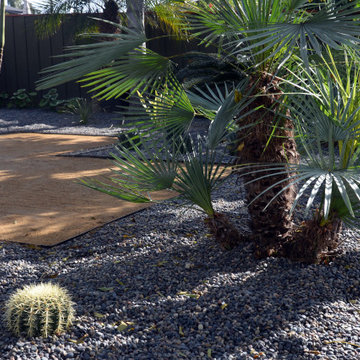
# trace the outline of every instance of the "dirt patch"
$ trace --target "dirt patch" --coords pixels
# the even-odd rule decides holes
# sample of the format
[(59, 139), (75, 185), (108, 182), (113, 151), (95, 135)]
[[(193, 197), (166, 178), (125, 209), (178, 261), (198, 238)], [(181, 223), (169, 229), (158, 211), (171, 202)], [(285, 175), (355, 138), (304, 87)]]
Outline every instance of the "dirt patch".
[[(90, 189), (77, 183), (77, 179), (81, 178), (102, 176), (110, 173), (111, 162), (109, 160), (89, 158), (78, 158), (55, 156), (62, 153), (103, 146), (116, 142), (116, 138), (99, 136), (51, 135), (29, 133), (25, 134), (18, 133), (0, 136), (0, 215), (0, 241), (10, 241), (50, 246), (59, 243), (97, 227), (146, 207), (147, 205), (129, 203)], [(165, 191), (157, 194), (159, 199), (172, 197), (173, 193)]]

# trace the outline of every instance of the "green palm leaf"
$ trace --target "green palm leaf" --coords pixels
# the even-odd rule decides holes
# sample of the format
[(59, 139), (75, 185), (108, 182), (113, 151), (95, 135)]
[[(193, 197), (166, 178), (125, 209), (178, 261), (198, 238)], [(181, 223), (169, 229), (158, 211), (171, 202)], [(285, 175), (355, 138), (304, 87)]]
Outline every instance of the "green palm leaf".
[(60, 56), (70, 60), (49, 67), (41, 72), (44, 76), (37, 84), (37, 89), (39, 90), (57, 86), (70, 81), (83, 78), (87, 85), (93, 87), (93, 91), (97, 92), (96, 96), (106, 99), (120, 96), (128, 91), (134, 92), (140, 89), (144, 91), (157, 84), (167, 73), (170, 68), (170, 61), (156, 53), (140, 46), (148, 40), (143, 33), (138, 33), (114, 23), (111, 24), (120, 28), (126, 33), (116, 34), (86, 34), (92, 37), (95, 41), (106, 37), (114, 41), (103, 41), (91, 44), (66, 47), (67, 53)]
[[(209, 130), (207, 142), (210, 149), (215, 149), (226, 136), (229, 131), (234, 130), (235, 125), (243, 118), (245, 118), (259, 109), (256, 107), (251, 107), (251, 103), (255, 100), (255, 96), (250, 96), (253, 92), (255, 85), (249, 88), (248, 80), (244, 78), (231, 92), (227, 94), (217, 111), (214, 119), (211, 123)], [(255, 126), (255, 124), (251, 124), (250, 126)], [(243, 131), (244, 127), (241, 128)]]
[(106, 100), (113, 98), (117, 98), (129, 91), (133, 94), (137, 91), (143, 92), (159, 86), (166, 76), (171, 67), (170, 61), (166, 58), (148, 49), (140, 48), (132, 51), (126, 55), (113, 61), (110, 65), (102, 69), (88, 73), (79, 82), (86, 83), (83, 87), (91, 87), (90, 92), (94, 92), (96, 97)]
[(334, 1), (328, 0), (320, 6), (319, 3), (310, 4), (305, 1), (277, 0), (261, 0), (257, 1), (249, 0), (213, 0), (210, 12), (208, 4), (200, 0), (200, 5), (192, 5), (192, 11), (194, 12), (192, 24), (196, 36), (205, 36), (204, 42), (211, 43), (218, 42), (222, 43), (227, 54), (235, 57), (247, 59), (257, 66), (261, 66), (269, 71), (278, 68), (295, 53), (299, 54), (308, 68), (309, 51), (314, 51), (320, 55), (322, 51), (322, 45), (326, 44), (335, 49), (339, 49), (342, 44), (355, 49), (359, 43), (360, 28), (358, 22), (360, 15), (354, 5), (345, 1), (339, 2), (334, 7)]
[(179, 167), (179, 172), (174, 182), (174, 189), (180, 193), (188, 202), (198, 205), (209, 217), (213, 216), (215, 212), (212, 203), (212, 193), (215, 188), (219, 186), (224, 179), (223, 177), (226, 167), (221, 166), (221, 162), (216, 155), (216, 152), (212, 151), (204, 145), (203, 141), (199, 137), (197, 145), (192, 144), (193, 152), (188, 152), (183, 165)]
[(223, 175), (226, 169), (221, 163), (216, 153), (211, 151), (204, 146), (204, 140), (199, 138), (196, 145), (191, 141), (190, 147), (181, 140), (181, 145), (187, 147), (187, 153), (184, 158), (179, 156), (179, 149), (176, 144), (170, 143), (163, 139), (164, 148), (154, 148), (152, 142), (142, 138), (142, 146), (141, 150), (129, 137), (128, 141), (133, 145), (131, 151), (120, 144), (117, 155), (113, 154), (116, 170), (112, 171), (113, 175), (101, 181), (92, 181), (80, 180), (83, 185), (121, 199), (137, 203), (143, 203), (154, 202), (149, 192), (167, 189), (174, 190), (190, 203), (198, 205), (207, 215), (213, 216), (215, 212), (213, 208), (211, 196), (212, 192), (224, 179)]
[[(226, 137), (229, 132), (234, 132), (239, 129), (237, 123), (241, 119), (256, 111), (258, 108), (251, 108), (250, 105), (255, 100), (255, 96), (251, 96), (256, 85), (250, 87), (248, 78), (244, 78), (237, 85), (224, 82), (221, 86), (213, 83), (211, 88), (207, 83), (205, 91), (195, 86), (193, 91), (188, 90), (187, 94), (196, 111), (211, 120), (207, 140), (207, 146), (211, 149), (215, 149)], [(255, 124), (250, 125), (254, 126)]]
[(143, 138), (141, 142), (142, 147), (141, 150), (132, 139), (128, 137), (128, 141), (131, 145), (131, 150), (120, 144), (117, 149), (119, 154), (111, 154), (114, 159), (113, 163), (116, 169), (112, 171), (113, 176), (104, 179), (104, 181), (91, 181), (81, 180), (82, 184), (94, 189), (124, 200), (139, 203), (154, 202), (149, 193), (155, 191), (167, 189), (171, 189), (176, 175), (177, 163), (173, 159), (171, 153), (177, 153), (175, 148), (172, 152), (154, 147), (152, 142), (148, 142)]
[(126, 126), (130, 128), (130, 132), (134, 128), (151, 136), (153, 141), (157, 141), (157, 134), (165, 135), (169, 138), (171, 137), (176, 140), (180, 136), (185, 136), (190, 127), (194, 117), (195, 111), (182, 86), (172, 75), (169, 75), (167, 81), (157, 86), (152, 92), (139, 93), (129, 101), (129, 107), (125, 107), (124, 116), (126, 116)]

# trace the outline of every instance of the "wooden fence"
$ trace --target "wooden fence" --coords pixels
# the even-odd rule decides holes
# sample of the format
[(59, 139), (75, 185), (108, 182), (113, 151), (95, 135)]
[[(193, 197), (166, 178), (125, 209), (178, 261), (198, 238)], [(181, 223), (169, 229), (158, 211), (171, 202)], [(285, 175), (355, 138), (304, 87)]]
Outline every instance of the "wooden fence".
[[(60, 59), (53, 57), (63, 53), (64, 46), (73, 45), (74, 37), (74, 28), (80, 17), (83, 17), (87, 15), (71, 15), (65, 23), (55, 35), (44, 39), (38, 38), (35, 28), (35, 23), (40, 17), (46, 15), (24, 15), (20, 16), (6, 16), (6, 38), (2, 70), (0, 74), (0, 91), (5, 91), (10, 94), (18, 89), (23, 88), (31, 91), (35, 89), (36, 82), (40, 77), (39, 72), (43, 69), (60, 61)], [(161, 38), (150, 43), (150, 48), (166, 56), (183, 53), (192, 50), (197, 50), (196, 45), (182, 41), (166, 38)], [(57, 87), (60, 99), (68, 99), (74, 97), (87, 97), (86, 91), (75, 82), (73, 82)], [(158, 29), (154, 29), (150, 26), (146, 26), (146, 32), (148, 37), (153, 37), (161, 34)]]

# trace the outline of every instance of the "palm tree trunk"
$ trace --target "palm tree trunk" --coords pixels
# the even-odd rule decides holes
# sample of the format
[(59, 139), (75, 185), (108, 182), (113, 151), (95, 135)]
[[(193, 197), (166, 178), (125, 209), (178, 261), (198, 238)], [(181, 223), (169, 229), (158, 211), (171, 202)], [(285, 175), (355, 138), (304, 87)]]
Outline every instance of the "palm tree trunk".
[[(339, 246), (339, 235), (342, 228), (342, 221), (334, 213), (329, 215), (329, 220), (325, 222), (320, 211), (316, 212), (313, 219), (304, 221), (299, 225), (294, 224), (289, 214), (296, 196), (296, 190), (294, 186), (290, 186), (270, 204), (264, 212), (264, 208), (274, 196), (290, 183), (289, 177), (293, 174), (271, 176), (258, 181), (250, 182), (261, 176), (257, 173), (244, 176), (245, 183), (247, 198), (249, 203), (259, 194), (272, 185), (280, 181), (285, 181), (271, 189), (257, 200), (249, 205), (255, 250), (255, 255), (259, 258), (271, 256), (280, 256), (305, 263), (318, 263), (324, 261)], [(280, 119), (274, 132), (274, 113), (280, 105), (278, 101), (281, 95), (276, 85), (276, 81), (265, 75), (258, 84), (257, 91), (267, 96), (259, 96), (251, 106), (264, 107), (252, 114), (245, 120), (245, 124), (255, 124), (245, 138), (243, 133), (239, 133), (239, 139), (243, 137), (244, 141), (239, 140), (238, 163), (298, 163), (299, 157), (293, 132), (293, 125), (289, 117)], [(262, 172), (261, 175), (271, 174), (269, 172)], [(272, 134), (271, 142), (267, 142)], [(243, 120), (240, 125), (244, 125)]]
[(244, 241), (244, 237), (239, 233), (237, 229), (229, 220), (224, 214), (219, 213), (215, 212), (212, 217), (211, 215), (205, 219), (205, 223), (208, 227), (211, 234), (214, 238), (220, 245), (222, 249), (227, 250), (231, 250), (237, 246)]
[(299, 261), (310, 264), (315, 263), (319, 263), (326, 260), (329, 255), (339, 246), (339, 237), (342, 227), (342, 221), (334, 214), (336, 216), (331, 216), (329, 221), (323, 222), (323, 218), (318, 210), (313, 219), (305, 221), (299, 226), (295, 228), (287, 240), (283, 247), (283, 256), (295, 261)]
[[(274, 112), (279, 106), (277, 102), (281, 95), (276, 85), (276, 80), (268, 75), (263, 75), (257, 84), (257, 91), (264, 96), (260, 96), (250, 105), (253, 107), (264, 106), (244, 120), (239, 125), (256, 124), (249, 131), (245, 138), (243, 132), (239, 133), (238, 158), (238, 163), (298, 163), (298, 157), (293, 132), (293, 125), (291, 121), (281, 117), (274, 133)], [(291, 186), (273, 201), (264, 212), (265, 207), (273, 197), (290, 182), (286, 181), (273, 188), (249, 206), (249, 212), (251, 216), (251, 225), (256, 257), (261, 258), (270, 256), (283, 255), (283, 246), (293, 227), (293, 223), (289, 213), (296, 195), (295, 187)], [(273, 176), (245, 185), (247, 196), (248, 203), (259, 194), (273, 184), (291, 176), (291, 174), (277, 176)], [(244, 175), (245, 182), (249, 182), (257, 178), (259, 174)]]
[(3, 53), (5, 44), (5, 0), (0, 0), (1, 1), (0, 6), (0, 73), (1, 71), (3, 57)]

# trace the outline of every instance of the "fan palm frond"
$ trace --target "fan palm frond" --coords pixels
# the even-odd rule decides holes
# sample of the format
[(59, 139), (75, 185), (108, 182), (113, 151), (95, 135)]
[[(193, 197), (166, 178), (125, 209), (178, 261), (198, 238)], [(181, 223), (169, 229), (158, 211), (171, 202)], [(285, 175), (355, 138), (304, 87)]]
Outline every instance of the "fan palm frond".
[(152, 138), (155, 143), (157, 139), (157, 134), (166, 135), (168, 139), (176, 140), (180, 136), (185, 136), (189, 129), (195, 115), (195, 111), (182, 86), (178, 82), (175, 77), (170, 74), (167, 79), (167, 81), (160, 84), (153, 91), (149, 91), (142, 93), (138, 92), (133, 98), (129, 100), (129, 106), (124, 108), (124, 114), (126, 117), (126, 125), (130, 130), (135, 129), (146, 134)]
[[(234, 132), (237, 127), (236, 123), (240, 119), (249, 115), (258, 109), (249, 107), (254, 100), (252, 95), (255, 85), (249, 87), (249, 78), (245, 78), (237, 84), (229, 84), (225, 82), (221, 86), (218, 84), (213, 84), (213, 86), (206, 84), (206, 89), (203, 90), (195, 86), (193, 91), (188, 90), (187, 94), (196, 111), (200, 114), (211, 120), (207, 140), (207, 146), (211, 149), (215, 149), (225, 138), (229, 132)], [(245, 109), (251, 109), (246, 111)]]
[[(320, 60), (313, 63), (311, 69), (306, 69), (298, 63), (298, 76), (293, 71), (291, 73), (297, 83), (296, 87), (304, 94), (308, 95), (302, 102), (308, 101), (309, 96), (315, 101), (323, 114), (321, 114), (316, 110), (317, 121), (315, 130), (314, 124), (312, 131), (319, 131), (319, 136), (323, 135), (321, 141), (327, 141), (328, 124), (327, 120), (323, 121), (324, 118), (329, 117), (334, 120), (334, 124), (340, 125), (333, 128), (335, 141), (339, 141), (339, 150), (342, 155), (343, 167), (345, 167), (357, 147), (360, 124), (360, 113), (359, 109), (360, 105), (360, 61), (355, 52), (348, 49), (338, 52), (332, 51), (330, 47), (326, 47), (326, 50)], [(345, 139), (348, 132), (351, 134), (352, 142)], [(347, 142), (343, 150), (343, 143), (344, 139)]]
[(164, 138), (162, 148), (156, 148), (151, 140), (142, 139), (140, 149), (132, 139), (127, 138), (131, 145), (131, 150), (120, 144), (117, 154), (112, 154), (115, 167), (112, 171), (112, 176), (100, 181), (93, 181), (81, 180), (81, 183), (91, 188), (124, 200), (139, 203), (155, 202), (151, 197), (151, 192), (165, 189), (174, 190), (190, 203), (198, 205), (208, 216), (214, 216), (215, 212), (213, 208), (211, 196), (212, 192), (224, 179), (224, 174), (226, 167), (222, 166), (216, 153), (211, 151), (205, 146), (204, 139), (199, 138), (195, 144), (192, 140), (190, 145), (181, 140), (181, 145), (185, 147), (187, 151), (185, 157), (179, 157), (179, 144), (171, 143)]
[(194, 12), (192, 25), (196, 36), (203, 36), (206, 43), (222, 42), (224, 49), (228, 55), (252, 62), (254, 66), (261, 66), (269, 71), (281, 67), (284, 62), (294, 54), (299, 54), (308, 68), (309, 52), (322, 53), (322, 45), (326, 44), (335, 49), (339, 49), (341, 45), (347, 45), (352, 48), (356, 48), (359, 43), (360, 28), (358, 22), (360, 15), (354, 5), (345, 1), (341, 2), (334, 7), (334, 0), (327, 0), (320, 7), (318, 3), (310, 4), (305, 1), (281, 0), (263, 0), (259, 1), (247, 0), (236, 0), (230, 1), (214, 0), (210, 9), (204, 1), (199, 1), (200, 5), (192, 5), (192, 11)]
[(81, 79), (87, 83), (86, 86), (91, 86), (96, 95), (104, 99), (109, 99), (114, 97), (118, 97), (128, 91), (134, 92), (138, 90), (145, 91), (165, 77), (171, 66), (169, 60), (156, 53), (142, 47), (141, 45), (148, 40), (145, 35), (123, 27), (118, 24), (110, 23), (120, 28), (125, 32), (118, 34), (87, 34), (95, 40), (107, 37), (115, 41), (102, 41), (91, 44), (66, 47), (67, 53), (59, 57), (65, 57), (65, 61), (47, 68), (41, 72), (45, 76), (36, 84), (39, 90), (57, 86), (69, 81)]
[(222, 166), (216, 153), (208, 148), (205, 142), (200, 138), (198, 138), (197, 144), (192, 143), (192, 151), (188, 152), (185, 158), (183, 166), (179, 166), (179, 172), (174, 182), (174, 187), (189, 203), (198, 205), (208, 216), (213, 217), (215, 213), (212, 203), (212, 193), (220, 184), (224, 179), (224, 174), (226, 167)]
[(120, 144), (117, 148), (117, 154), (111, 154), (114, 158), (113, 163), (115, 167), (112, 171), (112, 176), (104, 179), (103, 181), (93, 181), (81, 180), (82, 184), (94, 189), (123, 200), (138, 203), (145, 203), (154, 201), (151, 197), (150, 192), (172, 188), (178, 165), (174, 160), (171, 154), (176, 153), (176, 149), (171, 149), (174, 151), (165, 151), (162, 149), (154, 147), (153, 143), (142, 138), (141, 145), (141, 150), (138, 146), (132, 139), (128, 137), (127, 141), (131, 145), (130, 149)]

